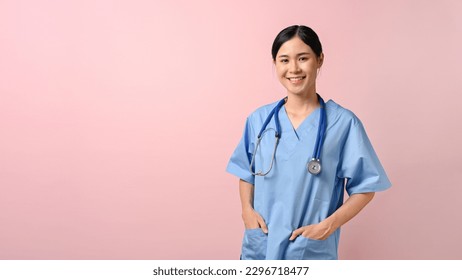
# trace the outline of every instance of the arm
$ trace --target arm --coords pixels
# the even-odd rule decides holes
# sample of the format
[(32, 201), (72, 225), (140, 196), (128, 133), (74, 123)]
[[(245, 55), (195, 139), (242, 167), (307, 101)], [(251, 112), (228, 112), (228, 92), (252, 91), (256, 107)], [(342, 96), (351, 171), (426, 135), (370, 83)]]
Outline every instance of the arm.
[(253, 205), (254, 189), (254, 185), (251, 184), (241, 179), (239, 182), (239, 187), (240, 197), (242, 208), (242, 216), (244, 223), (246, 229), (262, 228), (263, 232), (267, 233), (267, 228), (266, 224), (260, 214), (254, 210)]
[(294, 240), (297, 236), (301, 234), (305, 237), (312, 238), (310, 239), (324, 240), (332, 234), (336, 230), (341, 226), (350, 220), (355, 216), (371, 201), (374, 196), (375, 192), (371, 192), (367, 193), (359, 193), (351, 195), (340, 208), (336, 210), (333, 214), (318, 224), (314, 224), (302, 227), (294, 231), (289, 240)]

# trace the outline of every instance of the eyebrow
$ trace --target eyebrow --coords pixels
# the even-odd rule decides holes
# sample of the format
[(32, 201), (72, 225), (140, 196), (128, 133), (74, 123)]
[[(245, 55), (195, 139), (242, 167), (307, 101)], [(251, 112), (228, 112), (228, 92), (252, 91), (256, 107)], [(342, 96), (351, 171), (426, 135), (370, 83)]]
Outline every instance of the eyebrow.
[[(305, 55), (309, 55), (312, 54), (308, 52), (305, 52), (297, 54), (297, 56)], [(284, 55), (281, 55), (277, 56), (282, 58), (283, 57), (290, 57), (288, 55), (282, 54)]]

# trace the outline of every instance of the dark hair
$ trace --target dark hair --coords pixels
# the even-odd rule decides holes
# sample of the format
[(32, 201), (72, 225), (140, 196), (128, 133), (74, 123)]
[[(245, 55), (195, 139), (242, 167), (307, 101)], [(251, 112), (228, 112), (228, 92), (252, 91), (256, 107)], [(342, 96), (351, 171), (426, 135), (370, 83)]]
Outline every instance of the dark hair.
[(322, 52), (322, 46), (320, 41), (316, 33), (310, 28), (306, 26), (300, 25), (293, 25), (282, 30), (276, 37), (273, 43), (272, 48), (272, 57), (275, 61), (277, 53), (282, 45), (282, 44), (296, 36), (297, 36), (306, 44), (311, 47), (311, 48), (319, 59)]

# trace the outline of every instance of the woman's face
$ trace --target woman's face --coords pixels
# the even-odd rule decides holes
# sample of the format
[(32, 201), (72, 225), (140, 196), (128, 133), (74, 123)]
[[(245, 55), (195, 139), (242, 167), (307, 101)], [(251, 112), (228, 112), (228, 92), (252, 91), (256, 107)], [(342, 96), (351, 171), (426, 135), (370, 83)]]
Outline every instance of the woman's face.
[(297, 36), (285, 42), (280, 48), (276, 56), (275, 63), (276, 70), (280, 83), (286, 88), (288, 92), (297, 95), (306, 95), (316, 91), (315, 86), (317, 71), (322, 64), (323, 58), (323, 54), (318, 58), (311, 48), (311, 47), (306, 44)]

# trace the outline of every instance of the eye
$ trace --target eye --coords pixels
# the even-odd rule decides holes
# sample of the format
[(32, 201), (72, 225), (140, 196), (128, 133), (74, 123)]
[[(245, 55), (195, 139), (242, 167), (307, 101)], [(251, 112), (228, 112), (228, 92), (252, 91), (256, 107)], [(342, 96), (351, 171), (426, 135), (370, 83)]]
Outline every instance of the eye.
[(283, 63), (288, 63), (288, 59), (281, 59), (280, 62)]
[(308, 57), (300, 57), (299, 60), (302, 61), (307, 61), (308, 59)]

